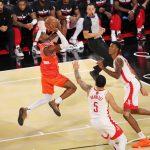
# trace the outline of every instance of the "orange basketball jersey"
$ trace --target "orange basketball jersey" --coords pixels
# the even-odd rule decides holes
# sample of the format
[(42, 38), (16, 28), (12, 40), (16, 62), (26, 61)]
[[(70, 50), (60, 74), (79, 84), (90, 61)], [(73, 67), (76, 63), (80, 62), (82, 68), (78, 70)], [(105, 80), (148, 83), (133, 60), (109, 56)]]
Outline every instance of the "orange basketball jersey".
[(56, 54), (56, 52), (55, 52), (51, 55), (47, 56), (43, 53), (43, 49), (48, 46), (53, 45), (55, 44), (52, 43), (41, 43), (43, 44), (38, 44), (39, 48), (40, 48), (41, 56), (42, 60), (40, 65), (41, 73), (42, 75), (52, 77), (56, 77), (59, 73), (58, 58)]

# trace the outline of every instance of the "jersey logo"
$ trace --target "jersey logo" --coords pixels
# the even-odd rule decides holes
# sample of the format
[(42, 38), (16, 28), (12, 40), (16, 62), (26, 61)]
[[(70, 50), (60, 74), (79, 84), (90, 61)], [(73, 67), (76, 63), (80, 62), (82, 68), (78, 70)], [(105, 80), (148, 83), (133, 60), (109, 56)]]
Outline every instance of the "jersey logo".
[(48, 65), (46, 64), (50, 64), (50, 62), (48, 61), (43, 61), (43, 64)]

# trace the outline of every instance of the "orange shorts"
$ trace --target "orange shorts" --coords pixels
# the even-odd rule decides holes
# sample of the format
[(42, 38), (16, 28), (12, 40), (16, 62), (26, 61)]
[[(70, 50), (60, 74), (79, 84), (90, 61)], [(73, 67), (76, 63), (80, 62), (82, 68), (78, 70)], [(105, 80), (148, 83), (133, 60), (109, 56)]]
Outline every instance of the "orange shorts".
[(42, 93), (45, 94), (53, 94), (54, 92), (54, 86), (56, 86), (63, 87), (65, 83), (69, 80), (68, 78), (60, 74), (56, 75), (58, 76), (52, 78), (47, 76), (42, 76), (41, 80), (42, 86)]

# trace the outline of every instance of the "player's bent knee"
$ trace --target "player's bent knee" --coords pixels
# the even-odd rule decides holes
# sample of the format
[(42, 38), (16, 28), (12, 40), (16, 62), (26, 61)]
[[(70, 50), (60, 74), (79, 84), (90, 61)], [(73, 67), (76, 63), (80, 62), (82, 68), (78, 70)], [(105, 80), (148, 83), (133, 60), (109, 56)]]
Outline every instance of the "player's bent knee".
[(74, 93), (77, 89), (76, 85), (72, 82), (69, 80), (68, 80), (65, 85), (64, 87), (68, 89), (72, 89), (72, 90)]

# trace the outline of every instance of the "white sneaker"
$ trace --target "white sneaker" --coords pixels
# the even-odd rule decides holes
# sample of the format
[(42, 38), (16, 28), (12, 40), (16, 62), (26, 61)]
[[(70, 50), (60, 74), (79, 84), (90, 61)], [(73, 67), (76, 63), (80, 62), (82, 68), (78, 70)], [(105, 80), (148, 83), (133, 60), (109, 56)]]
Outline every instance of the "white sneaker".
[(38, 47), (36, 46), (32, 46), (32, 53), (35, 55), (40, 55), (40, 51)]
[(117, 39), (116, 34), (111, 33), (111, 40), (112, 42), (117, 41)]
[(78, 51), (80, 53), (82, 53), (84, 50), (84, 45), (82, 41), (78, 42), (78, 43), (73, 45), (74, 49)]
[(24, 57), (24, 56), (23, 52), (22, 52), (20, 47), (16, 47), (15, 51), (15, 55), (18, 57)]
[(73, 45), (78, 43), (77, 39), (70, 38), (69, 41), (69, 43), (73, 44)]

